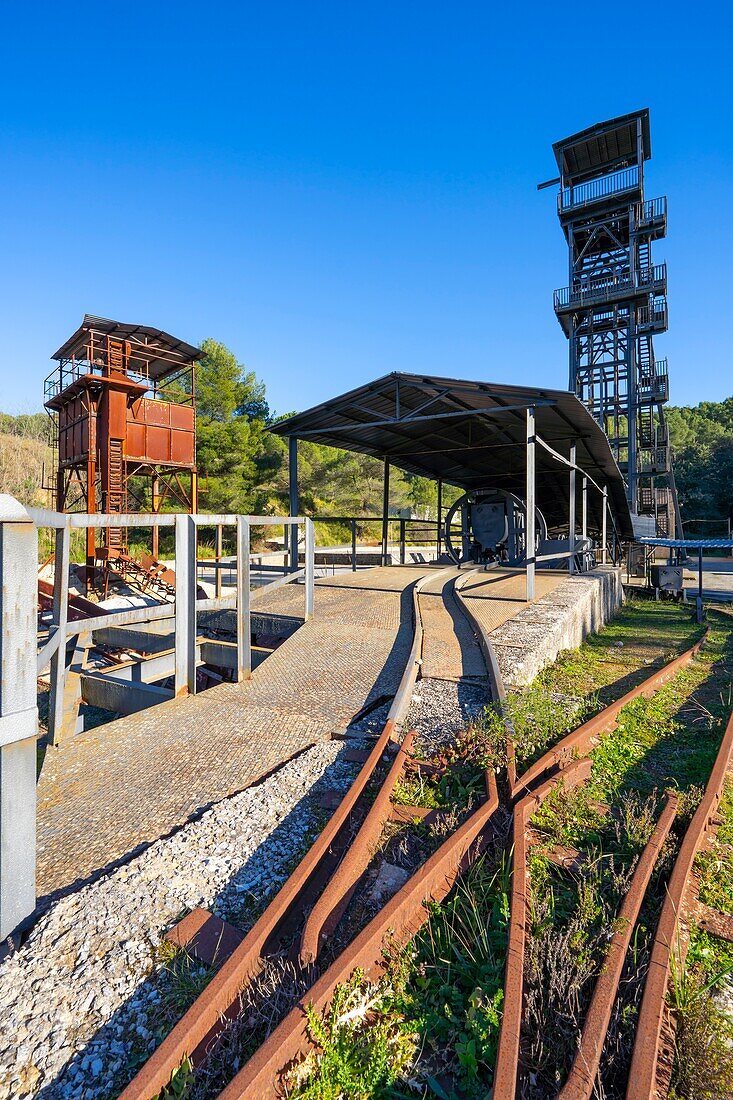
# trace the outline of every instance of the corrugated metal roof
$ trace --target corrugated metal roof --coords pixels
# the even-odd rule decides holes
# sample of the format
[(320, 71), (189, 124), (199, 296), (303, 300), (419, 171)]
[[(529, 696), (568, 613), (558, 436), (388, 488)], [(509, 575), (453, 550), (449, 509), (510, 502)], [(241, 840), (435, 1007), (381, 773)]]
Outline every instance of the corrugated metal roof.
[[(297, 437), (383, 458), (406, 472), (443, 480), (467, 490), (489, 486), (505, 489), (524, 498), (526, 483), (526, 408), (536, 408), (536, 431), (548, 444), (567, 458), (572, 441), (577, 442), (577, 464), (601, 485), (606, 484), (619, 536), (625, 539), (633, 535), (624, 483), (604, 432), (577, 396), (565, 391), (399, 373), (392, 373), (273, 425), (270, 430), (280, 435)], [(568, 522), (569, 471), (538, 446), (536, 450), (537, 503), (551, 526), (560, 526)], [(598, 529), (601, 521), (601, 495), (590, 486), (588, 495), (589, 523)]]
[(132, 345), (132, 358), (147, 363), (150, 378), (159, 379), (202, 358), (201, 350), (171, 335), (163, 330), (141, 325), (129, 324), (85, 314), (82, 324), (70, 338), (50, 357), (54, 360), (74, 358), (85, 359), (90, 333), (123, 341), (128, 340)]
[(610, 165), (622, 158), (635, 158), (637, 142), (637, 121), (641, 119), (642, 131), (642, 153), (644, 161), (651, 157), (649, 114), (648, 107), (640, 110), (599, 123), (552, 144), (559, 170), (566, 176), (574, 177), (601, 170), (606, 165)]

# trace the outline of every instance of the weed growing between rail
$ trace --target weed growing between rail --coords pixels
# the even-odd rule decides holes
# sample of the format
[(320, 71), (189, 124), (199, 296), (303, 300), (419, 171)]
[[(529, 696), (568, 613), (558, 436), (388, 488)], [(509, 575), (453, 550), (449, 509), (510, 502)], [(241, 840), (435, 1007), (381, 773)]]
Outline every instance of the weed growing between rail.
[[(711, 636), (701, 656), (650, 700), (637, 699), (622, 710), (616, 730), (606, 736), (590, 755), (593, 763), (589, 784), (570, 793), (558, 788), (535, 815), (532, 823), (541, 840), (530, 853), (533, 935), (529, 945), (526, 1046), (528, 1069), (523, 1085), (525, 1097), (554, 1096), (569, 1072), (589, 999), (613, 931), (615, 917), (639, 855), (655, 826), (665, 788), (675, 788), (681, 795), (677, 835), (681, 834), (702, 792), (720, 743), (733, 664), (733, 623), (723, 615), (711, 614)], [(697, 633), (682, 609), (662, 604), (633, 604), (607, 629), (541, 675), (544, 690), (593, 691), (605, 706), (650, 673), (647, 661), (660, 664), (691, 644)], [(624, 1096), (636, 1017), (653, 932), (678, 839), (674, 839), (662, 854), (636, 927), (602, 1061), (602, 1089), (607, 1097)], [(644, 642), (633, 641), (637, 660), (643, 658), (645, 666), (637, 677), (627, 664), (621, 679), (609, 681), (608, 664), (618, 673), (619, 660), (608, 643), (637, 635), (637, 616), (644, 633)], [(649, 641), (660, 638), (654, 624), (670, 630), (675, 647), (654, 657), (649, 653)], [(551, 858), (556, 848), (576, 849), (578, 854), (571, 871), (561, 870)]]
[[(670, 1093), (671, 1100), (722, 1100), (733, 1095), (733, 1018), (731, 1014), (733, 999), (733, 945), (693, 925), (690, 929), (689, 947), (684, 963), (674, 962), (668, 1001), (675, 1025), (674, 1057)], [(695, 865), (701, 902), (727, 915), (733, 915), (733, 780), (728, 777), (718, 809), (721, 821), (711, 845), (697, 855)]]
[(728, 1100), (733, 1094), (733, 1020), (716, 1002), (713, 991), (719, 980), (719, 975), (709, 975), (709, 961), (715, 952), (711, 951), (705, 963), (689, 958), (683, 966), (673, 965), (668, 1000), (675, 1026), (674, 1045), (674, 1058), (669, 1094), (670, 1100)]
[(503, 972), (508, 936), (509, 909), (507, 860), (497, 868), (493, 859), (486, 855), (476, 862), (445, 902), (433, 906), (427, 924), (407, 948), (391, 957), (384, 978), (374, 986), (357, 973), (349, 984), (341, 988), (325, 1015), (309, 1014), (309, 1031), (322, 1052), (305, 1059), (287, 1079), (289, 1098), (335, 1100), (341, 1096), (401, 1100), (450, 1095), (440, 1081), (453, 1081), (468, 1100), (483, 1098), (492, 1079), (501, 1015)]

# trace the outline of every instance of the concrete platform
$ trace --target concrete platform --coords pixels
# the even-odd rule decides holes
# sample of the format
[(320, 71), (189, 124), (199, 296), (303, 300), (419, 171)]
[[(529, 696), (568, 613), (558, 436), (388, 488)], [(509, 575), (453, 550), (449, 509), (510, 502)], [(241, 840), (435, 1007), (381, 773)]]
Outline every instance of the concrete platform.
[[(500, 594), (497, 610), (487, 601), (487, 589), (473, 588), (473, 596), (482, 620), (491, 626), (489, 634), (506, 688), (526, 687), (542, 669), (553, 662), (561, 651), (578, 647), (587, 636), (601, 628), (623, 603), (623, 588), (620, 569), (610, 566), (600, 566), (586, 574), (571, 576), (563, 572), (537, 571), (536, 590), (539, 597), (530, 605), (516, 595), (517, 585), (523, 592), (524, 577), (507, 577), (493, 590)], [(505, 615), (507, 601), (515, 606), (513, 615)], [(513, 585), (515, 596), (507, 596)], [(469, 596), (466, 585), (462, 591)]]

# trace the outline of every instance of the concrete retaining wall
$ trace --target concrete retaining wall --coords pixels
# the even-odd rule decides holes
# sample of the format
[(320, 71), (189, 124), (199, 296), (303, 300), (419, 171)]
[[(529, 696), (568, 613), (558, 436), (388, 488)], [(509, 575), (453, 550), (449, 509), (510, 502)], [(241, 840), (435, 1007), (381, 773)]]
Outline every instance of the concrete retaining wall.
[(623, 589), (620, 569), (609, 566), (600, 566), (585, 574), (569, 577), (553, 592), (529, 605), (489, 635), (495, 650), (506, 688), (520, 688), (528, 685), (542, 669), (553, 662), (560, 651), (577, 648), (588, 635), (600, 629), (623, 603)]

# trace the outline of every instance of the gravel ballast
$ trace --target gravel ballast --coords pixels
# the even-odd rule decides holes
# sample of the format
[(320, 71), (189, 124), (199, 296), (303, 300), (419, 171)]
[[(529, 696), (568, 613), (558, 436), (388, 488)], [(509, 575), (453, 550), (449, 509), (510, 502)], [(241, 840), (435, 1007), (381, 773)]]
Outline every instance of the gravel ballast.
[(43, 915), (20, 950), (0, 963), (0, 1100), (39, 1095), (43, 1100), (92, 1099), (114, 1096), (161, 1037), (156, 1033), (166, 996), (167, 972), (156, 956), (163, 933), (187, 910), (201, 905), (246, 931), (268, 898), (282, 883), (325, 822), (317, 799), (326, 788), (346, 791), (359, 767), (342, 759), (345, 749), (359, 743), (331, 741), (310, 748), (262, 782), (218, 804), (168, 838), (156, 842), (124, 866), (60, 900)]
[[(246, 931), (316, 837), (327, 817), (318, 801), (325, 789), (346, 792), (359, 767), (342, 759), (347, 748), (369, 747), (383, 727), (391, 699), (348, 728), (349, 740), (322, 742), (302, 753), (260, 783), (220, 803), (167, 838), (161, 839), (124, 865), (54, 903), (40, 918), (25, 943), (0, 965), (0, 1100), (39, 1096), (46, 1100), (105, 1100), (119, 1092), (172, 1025), (171, 1003), (180, 995), (160, 954), (162, 936), (186, 911), (201, 906)], [(487, 685), (426, 679), (416, 684), (404, 728), (417, 729), (421, 751), (430, 755), (449, 743), (488, 702)], [(192, 972), (193, 981), (201, 981), (203, 973)]]

